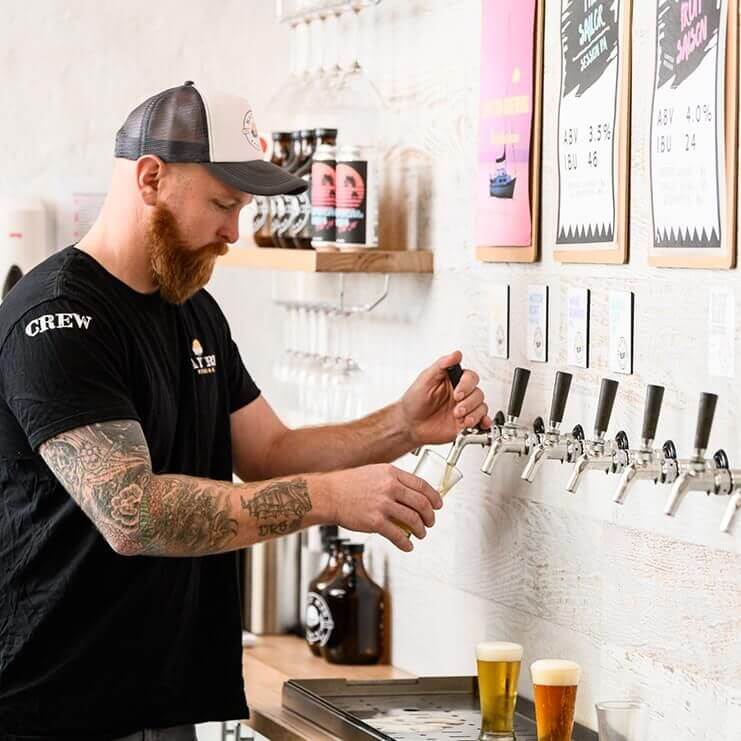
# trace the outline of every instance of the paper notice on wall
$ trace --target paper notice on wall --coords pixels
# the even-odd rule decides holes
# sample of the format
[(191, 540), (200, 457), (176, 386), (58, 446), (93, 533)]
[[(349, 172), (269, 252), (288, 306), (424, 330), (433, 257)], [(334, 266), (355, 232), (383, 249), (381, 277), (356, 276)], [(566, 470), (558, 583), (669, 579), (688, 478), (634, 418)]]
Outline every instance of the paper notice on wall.
[(710, 292), (708, 323), (708, 371), (710, 375), (729, 378), (735, 378), (735, 296), (732, 289), (724, 287), (714, 287)]
[(589, 289), (577, 288), (569, 288), (567, 296), (567, 326), (568, 344), (567, 357), (569, 365), (585, 368), (589, 367), (589, 329), (590, 293)]
[(71, 222), (72, 228), (71, 236), (73, 241), (77, 242), (88, 232), (95, 221), (102, 207), (106, 194), (97, 192), (73, 192), (71, 196), (72, 204)]
[(548, 315), (549, 291), (547, 285), (529, 285), (528, 289), (527, 342), (527, 354), (528, 360), (536, 362), (548, 362)]
[(100, 212), (106, 196), (107, 183), (105, 177), (74, 175), (57, 178), (53, 183), (52, 188), (54, 194), (51, 199), (54, 209), (56, 233), (53, 242), (56, 249), (60, 249), (80, 241), (90, 229)]
[(491, 300), (489, 342), (489, 356), (506, 360), (509, 356), (509, 285), (500, 285), (492, 287)]
[(613, 372), (628, 375), (633, 374), (633, 343), (634, 321), (634, 296), (633, 292), (617, 291), (609, 291), (609, 367)]

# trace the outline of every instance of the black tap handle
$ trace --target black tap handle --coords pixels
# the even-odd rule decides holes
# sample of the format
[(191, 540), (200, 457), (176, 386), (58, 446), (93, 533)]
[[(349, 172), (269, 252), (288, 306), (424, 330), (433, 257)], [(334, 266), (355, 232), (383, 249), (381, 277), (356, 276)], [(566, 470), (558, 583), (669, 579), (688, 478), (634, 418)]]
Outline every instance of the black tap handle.
[(562, 422), (573, 376), (568, 373), (558, 371), (556, 375), (551, 406), (550, 417), (550, 421), (552, 425)]
[(653, 385), (648, 385), (645, 402), (642, 432), (642, 440), (654, 440), (661, 410), (665, 388), (663, 386)]
[(506, 419), (503, 412), (500, 409), (496, 414), (493, 420), (494, 425), (500, 427), (504, 426), (506, 423)]
[(516, 418), (520, 416), (530, 376), (530, 371), (525, 368), (515, 368), (511, 390), (508, 407), (507, 416)]
[(460, 381), (463, 374), (463, 370), (458, 362), (457, 364), (447, 368), (446, 371), (449, 379), (452, 384), (454, 391)]
[(598, 435), (606, 433), (608, 428), (618, 388), (618, 382), (614, 380), (605, 378), (602, 381), (595, 422), (595, 431)]
[(708, 393), (702, 393), (700, 399), (694, 447), (699, 450), (705, 450), (707, 449), (718, 397), (714, 394)]

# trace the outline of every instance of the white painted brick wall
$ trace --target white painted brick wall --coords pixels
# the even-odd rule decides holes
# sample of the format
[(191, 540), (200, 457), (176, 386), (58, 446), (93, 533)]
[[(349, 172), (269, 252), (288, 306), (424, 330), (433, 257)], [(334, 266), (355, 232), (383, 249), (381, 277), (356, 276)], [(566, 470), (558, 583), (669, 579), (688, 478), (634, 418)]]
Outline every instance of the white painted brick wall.
[[(516, 465), (505, 466), (491, 483), (478, 474), (479, 454), (468, 450), (462, 462), (465, 478), (440, 515), (438, 525), (412, 556), (400, 555), (371, 538), (373, 572), (392, 590), (394, 662), (417, 673), (452, 674), (474, 670), (472, 644), (485, 637), (518, 640), (526, 645), (526, 661), (550, 655), (578, 659), (585, 667), (576, 714), (594, 728), (593, 701), (630, 695), (643, 697), (652, 707), (651, 740), (741, 740), (741, 525), (732, 536), (717, 532), (725, 501), (691, 495), (674, 521), (661, 515), (666, 491), (639, 483), (622, 509), (610, 502), (616, 481), (591, 473), (577, 496), (564, 494), (567, 470), (547, 463), (536, 486), (521, 485)], [(668, 386), (658, 436), (675, 439), (681, 455), (690, 452), (699, 391), (721, 394), (710, 447), (725, 447), (733, 463), (741, 465), (738, 384), (708, 376), (705, 356), (709, 286), (731, 286), (738, 304), (738, 272), (657, 271), (646, 266), (650, 223), (647, 183), (647, 145), (653, 58), (653, 3), (636, 0), (634, 18), (634, 89), (630, 266), (560, 266), (552, 261), (557, 187), (554, 138), (559, 77), (558, 2), (547, 2), (543, 192), (543, 262), (532, 266), (480, 265), (473, 260), (471, 183), (474, 175), (479, 0), (386, 0), (364, 19), (364, 62), (391, 104), (387, 121), (396, 164), (403, 158), (420, 177), (423, 198), (419, 199), (420, 243), (437, 251), (435, 277), (394, 277), (391, 298), (369, 317), (359, 319), (354, 335), (372, 381), (391, 374), (393, 383), (377, 383), (368, 393), (369, 405), (385, 404), (423, 366), (452, 347), (462, 348), (468, 364), (479, 369), (493, 408), (504, 406), (514, 365), (525, 365), (524, 304), (527, 283), (549, 283), (552, 297), (551, 364), (534, 368), (522, 418), (528, 421), (548, 408), (554, 371), (565, 364), (563, 294), (570, 285), (593, 288), (593, 369), (576, 372), (564, 424), (592, 426), (598, 386), (605, 364), (608, 288), (636, 291), (636, 375), (622, 381), (611, 431), (623, 428), (637, 441), (646, 382)], [(286, 29), (275, 25), (269, 1), (173, 2), (55, 1), (8, 5), (0, 32), (0, 63), (3, 73), (0, 140), (8, 142), (0, 175), (0, 192), (23, 191), (55, 199), (59, 180), (68, 176), (106, 177), (115, 131), (131, 107), (157, 89), (189, 79), (243, 89), (259, 112), (287, 71)], [(270, 304), (270, 280), (243, 270), (219, 268), (211, 285), (229, 317), (247, 366), (279, 412), (289, 403), (286, 390), (271, 377), (271, 369), (281, 345), (283, 314)], [(499, 281), (512, 284), (512, 362), (487, 358), (488, 289)], [(282, 283), (282, 290), (330, 293), (337, 278), (315, 277)], [(363, 300), (379, 289), (380, 277), (349, 279), (348, 294)], [(396, 177), (391, 195), (401, 205), (410, 199)], [(403, 226), (387, 213), (386, 229), (397, 234)], [(523, 672), (520, 690), (530, 696), (528, 672)]]

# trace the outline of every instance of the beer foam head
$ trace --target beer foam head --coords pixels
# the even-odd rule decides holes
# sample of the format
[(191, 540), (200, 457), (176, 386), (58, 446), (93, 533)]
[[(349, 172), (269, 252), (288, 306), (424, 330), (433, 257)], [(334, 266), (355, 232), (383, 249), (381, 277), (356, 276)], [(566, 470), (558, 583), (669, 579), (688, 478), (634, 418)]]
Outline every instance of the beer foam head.
[(476, 651), (477, 659), (481, 661), (503, 661), (508, 662), (521, 661), (523, 652), (523, 648), (520, 644), (507, 642), (482, 642), (477, 644)]
[(542, 686), (573, 686), (578, 685), (580, 674), (580, 666), (573, 661), (549, 659), (535, 661), (531, 666), (531, 670), (532, 680), (534, 684)]

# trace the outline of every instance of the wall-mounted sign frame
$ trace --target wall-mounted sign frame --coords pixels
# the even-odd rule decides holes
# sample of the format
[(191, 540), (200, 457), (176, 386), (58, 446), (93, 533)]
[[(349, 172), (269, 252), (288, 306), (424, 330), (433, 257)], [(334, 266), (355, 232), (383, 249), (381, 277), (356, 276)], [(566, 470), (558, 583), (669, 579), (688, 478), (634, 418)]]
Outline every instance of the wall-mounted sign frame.
[(477, 259), (487, 262), (534, 262), (539, 258), (544, 16), (544, 0), (482, 0), (481, 74), (476, 189), (476, 230), (475, 239)]
[(649, 249), (649, 263), (654, 266), (697, 268), (733, 268), (736, 260), (737, 139), (738, 109), (738, 0), (656, 0), (656, 40), (650, 147), (650, 179), (652, 214), (652, 237)]
[(561, 262), (621, 264), (628, 260), (629, 225), (631, 32), (632, 20), (632, 0), (561, 0), (561, 82), (557, 134), (559, 196), (558, 200), (555, 259)]

